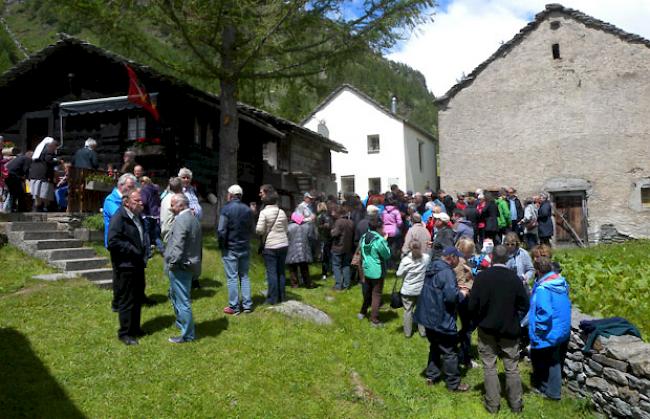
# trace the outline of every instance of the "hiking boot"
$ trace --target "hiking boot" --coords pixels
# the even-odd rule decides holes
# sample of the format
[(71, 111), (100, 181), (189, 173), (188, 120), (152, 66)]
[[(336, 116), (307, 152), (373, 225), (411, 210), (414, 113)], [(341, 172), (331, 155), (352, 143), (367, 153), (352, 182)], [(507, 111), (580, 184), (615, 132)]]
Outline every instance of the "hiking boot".
[(451, 391), (456, 392), (465, 392), (469, 391), (470, 387), (467, 383), (460, 383), (456, 388), (451, 390)]
[(232, 315), (236, 316), (240, 314), (240, 312), (228, 306), (224, 308), (223, 311), (225, 314)]

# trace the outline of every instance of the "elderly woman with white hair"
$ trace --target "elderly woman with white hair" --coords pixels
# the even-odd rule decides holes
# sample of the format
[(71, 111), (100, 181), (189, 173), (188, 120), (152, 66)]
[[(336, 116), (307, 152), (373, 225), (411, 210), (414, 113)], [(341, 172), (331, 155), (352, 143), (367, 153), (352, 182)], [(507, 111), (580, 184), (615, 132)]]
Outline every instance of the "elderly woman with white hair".
[(58, 142), (51, 137), (45, 137), (37, 146), (32, 157), (32, 163), (29, 170), (30, 182), (30, 189), (31, 193), (34, 198), (34, 211), (39, 212), (47, 211), (47, 208), (54, 199), (54, 169), (56, 165), (56, 150), (58, 146)]
[(197, 196), (195, 188), (191, 184), (193, 174), (191, 170), (187, 168), (183, 167), (178, 171), (178, 177), (181, 179), (183, 192), (187, 197), (189, 201), (189, 207), (195, 216), (200, 220), (202, 216), (202, 209)]

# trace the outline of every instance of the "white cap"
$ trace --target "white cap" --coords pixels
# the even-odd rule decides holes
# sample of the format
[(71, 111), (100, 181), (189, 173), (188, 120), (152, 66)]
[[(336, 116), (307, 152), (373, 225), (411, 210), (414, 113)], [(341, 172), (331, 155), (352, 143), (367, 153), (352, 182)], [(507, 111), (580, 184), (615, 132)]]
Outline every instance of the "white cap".
[(450, 217), (445, 213), (434, 213), (433, 216), (436, 219), (438, 219), (446, 223), (447, 223), (450, 221)]
[(243, 195), (243, 191), (241, 187), (238, 185), (233, 185), (228, 188), (227, 192), (232, 195)]

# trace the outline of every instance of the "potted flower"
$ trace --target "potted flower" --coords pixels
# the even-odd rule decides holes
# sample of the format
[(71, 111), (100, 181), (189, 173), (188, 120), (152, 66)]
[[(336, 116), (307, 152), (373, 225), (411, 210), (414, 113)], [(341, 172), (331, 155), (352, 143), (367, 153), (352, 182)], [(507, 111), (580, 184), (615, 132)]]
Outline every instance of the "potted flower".
[(108, 175), (104, 174), (95, 173), (87, 176), (85, 180), (85, 189), (90, 190), (105, 192), (109, 192), (113, 190), (114, 184), (114, 179)]
[(136, 139), (130, 149), (136, 153), (136, 155), (155, 155), (164, 154), (165, 149), (160, 138), (157, 137), (153, 138), (140, 138)]

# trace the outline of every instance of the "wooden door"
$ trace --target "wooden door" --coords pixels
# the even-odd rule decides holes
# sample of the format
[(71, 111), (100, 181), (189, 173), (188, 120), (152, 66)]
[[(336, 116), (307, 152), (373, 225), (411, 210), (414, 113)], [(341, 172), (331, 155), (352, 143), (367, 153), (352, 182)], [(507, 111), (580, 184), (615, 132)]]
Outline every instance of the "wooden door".
[(556, 227), (555, 234), (555, 241), (559, 243), (562, 242), (575, 242), (574, 236), (566, 225), (567, 222), (576, 235), (586, 243), (587, 237), (586, 208), (586, 202), (584, 192), (571, 193), (554, 194), (553, 198), (555, 210), (555, 223)]

